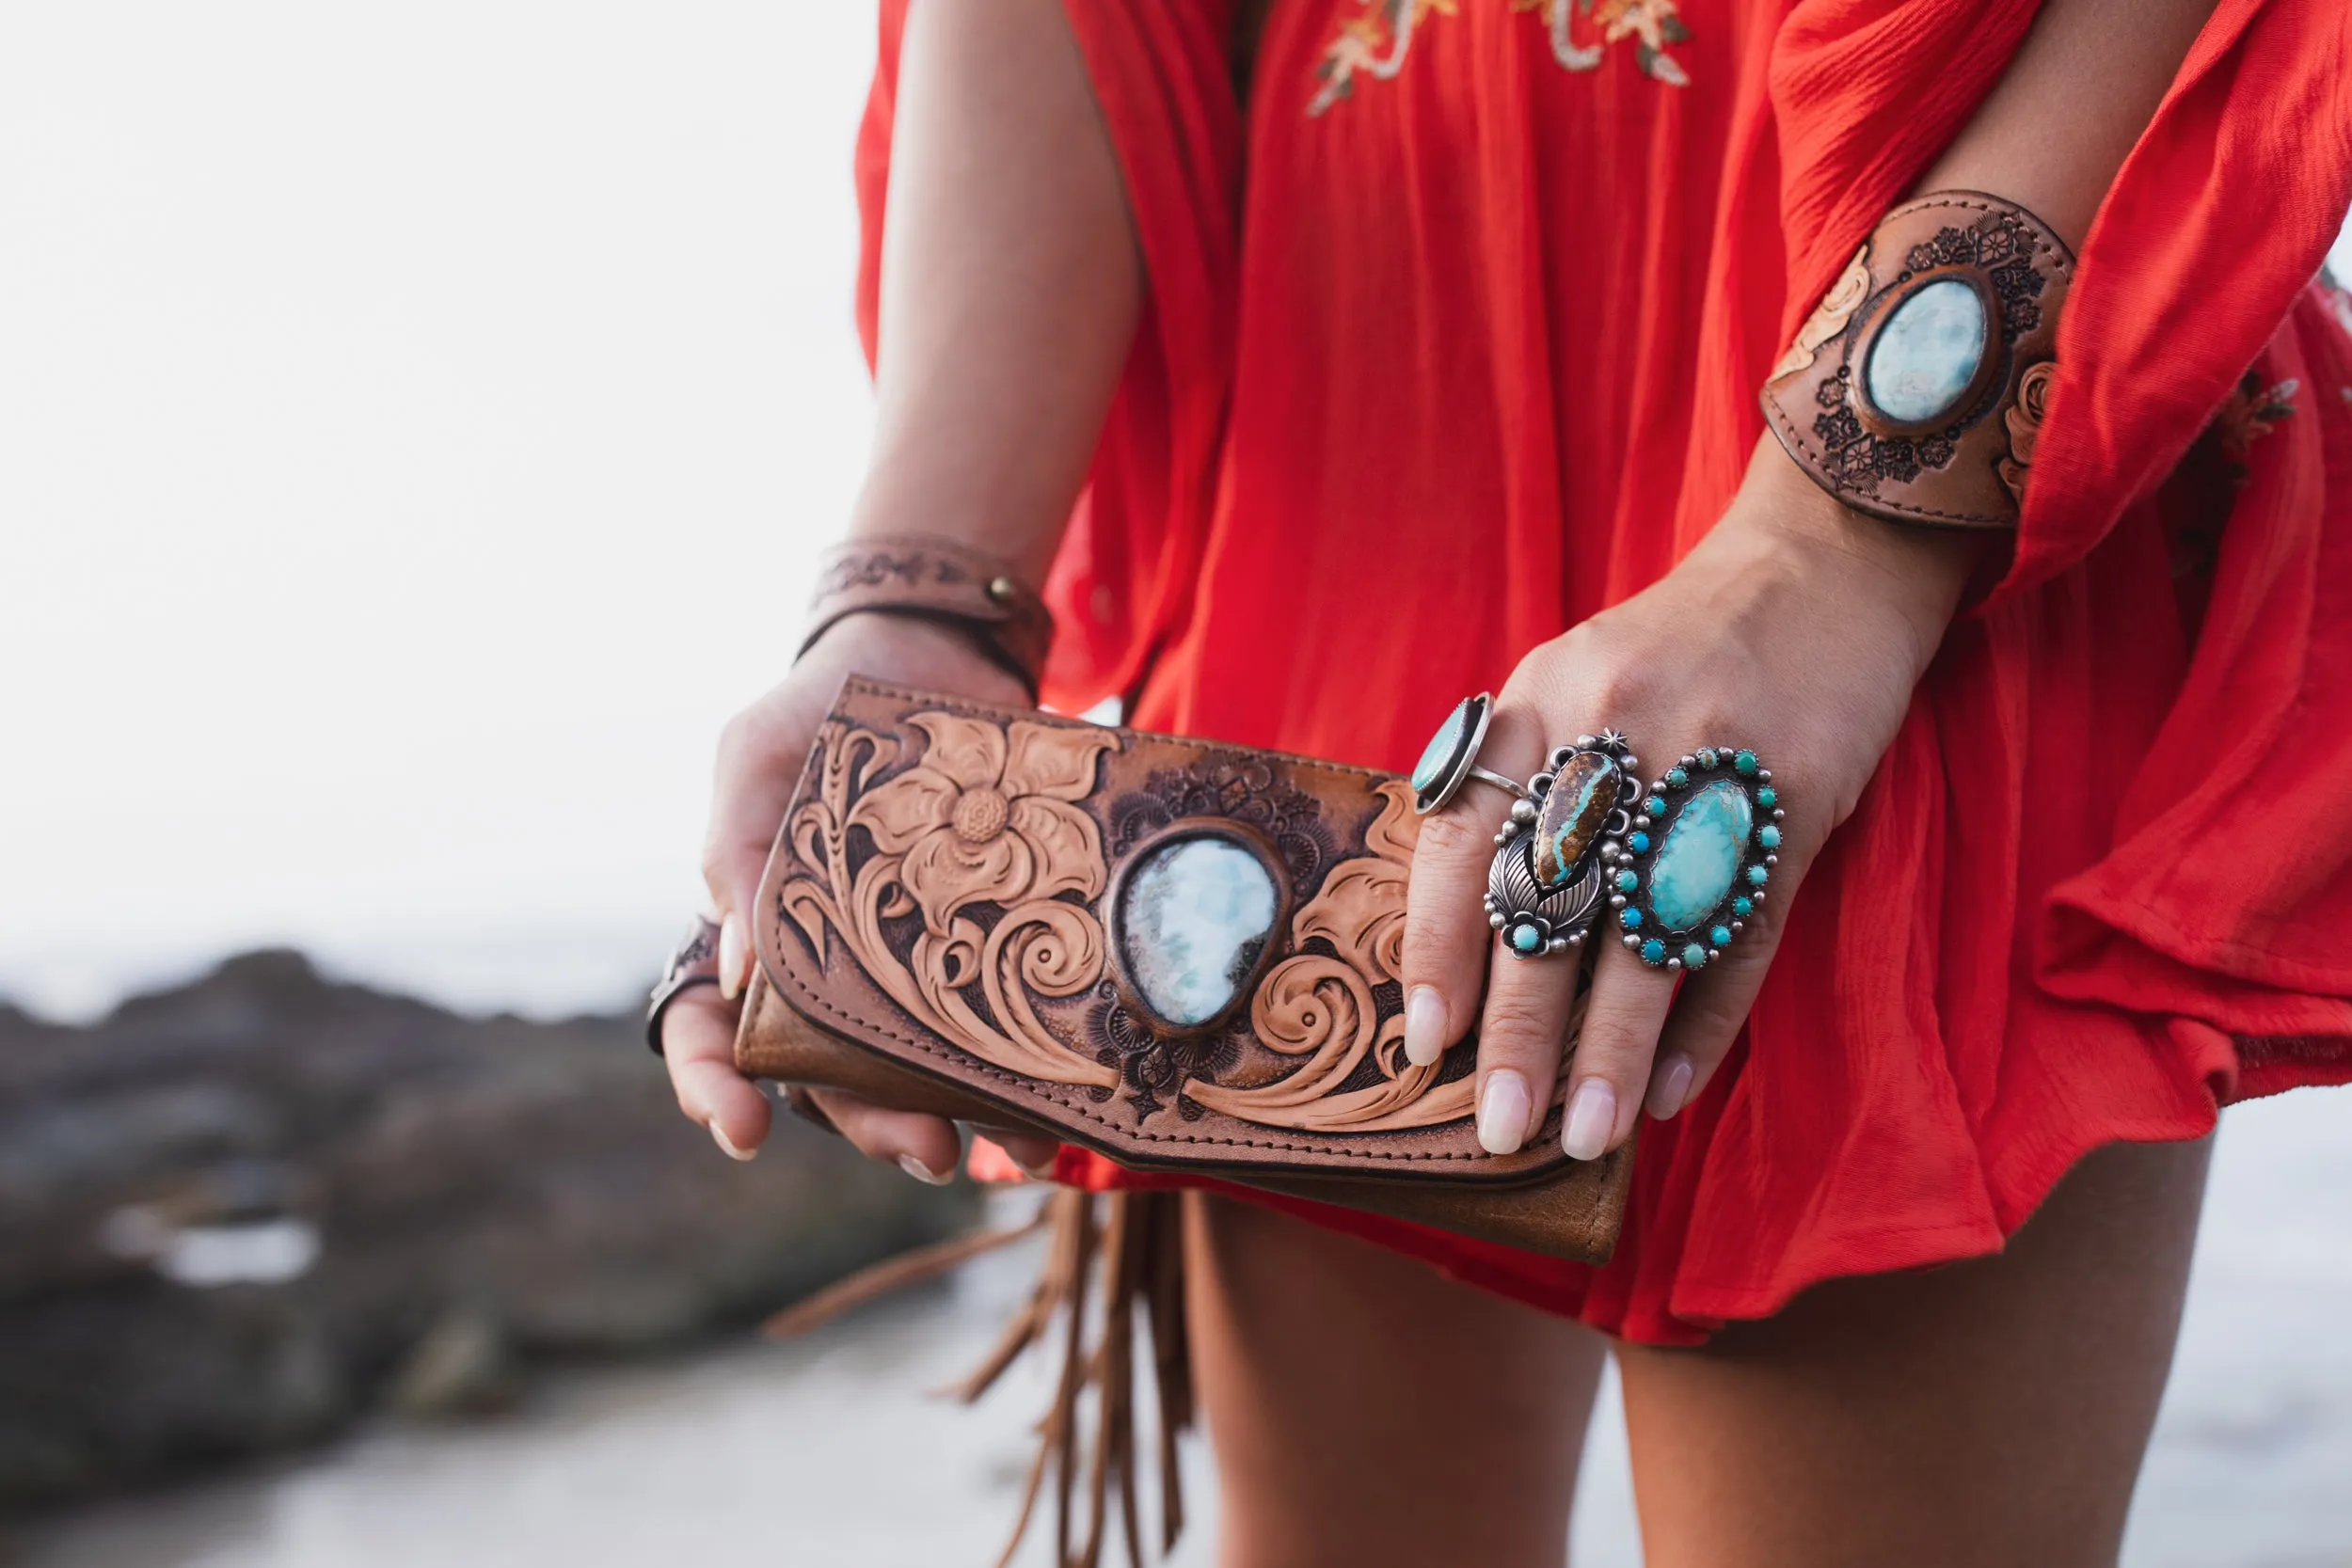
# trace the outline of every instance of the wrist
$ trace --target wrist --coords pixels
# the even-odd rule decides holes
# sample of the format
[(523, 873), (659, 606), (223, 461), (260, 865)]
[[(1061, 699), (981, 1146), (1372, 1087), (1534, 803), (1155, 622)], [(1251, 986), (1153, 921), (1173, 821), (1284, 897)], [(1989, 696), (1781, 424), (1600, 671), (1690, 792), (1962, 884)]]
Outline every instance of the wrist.
[(1980, 531), (1934, 529), (1890, 522), (1855, 511), (1813, 482), (1769, 436), (1761, 440), (1725, 522), (1735, 519), (1766, 549), (1788, 561), (1802, 573), (1841, 578), (1855, 597), (1896, 615), (1909, 634), (1915, 657), (1915, 668), (1922, 672), (1932, 657), (1992, 541)]

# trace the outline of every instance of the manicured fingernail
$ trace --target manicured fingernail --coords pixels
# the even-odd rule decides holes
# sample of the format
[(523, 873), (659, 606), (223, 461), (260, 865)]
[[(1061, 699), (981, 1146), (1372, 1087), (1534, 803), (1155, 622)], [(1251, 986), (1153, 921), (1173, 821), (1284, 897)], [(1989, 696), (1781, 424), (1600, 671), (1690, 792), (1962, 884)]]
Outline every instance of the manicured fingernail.
[(1041, 1181), (1053, 1181), (1056, 1178), (1057, 1161), (1056, 1157), (1050, 1156), (1035, 1164), (1015, 1159), (1014, 1164), (1030, 1179)]
[(1517, 1070), (1498, 1068), (1488, 1072), (1481, 1093), (1476, 1119), (1477, 1135), (1482, 1147), (1490, 1154), (1502, 1155), (1516, 1152), (1524, 1142), (1529, 1117), (1530, 1098), (1525, 1080)]
[(746, 978), (746, 947), (742, 924), (737, 914), (730, 912), (722, 923), (717, 956), (719, 987), (723, 999), (733, 1001), (740, 990)]
[(1682, 1108), (1690, 1090), (1693, 1076), (1693, 1067), (1686, 1057), (1672, 1057), (1659, 1075), (1649, 1094), (1647, 1107), (1649, 1115), (1659, 1120), (1669, 1119)]
[(910, 1152), (899, 1155), (898, 1165), (909, 1175), (921, 1181), (933, 1186), (946, 1186), (954, 1179), (952, 1171), (946, 1174), (935, 1173)]
[(1441, 1057), (1446, 1048), (1445, 1030), (1446, 1019), (1443, 1000), (1434, 986), (1420, 985), (1412, 988), (1407, 996), (1405, 1009), (1404, 1053), (1408, 1063), (1418, 1066), (1430, 1065)]
[(1564, 1150), (1571, 1159), (1593, 1160), (1605, 1152), (1615, 1120), (1614, 1094), (1607, 1083), (1598, 1079), (1588, 1079), (1576, 1089), (1570, 1101), (1563, 1136)]
[(747, 1150), (739, 1148), (730, 1141), (721, 1124), (715, 1119), (707, 1125), (716, 1144), (728, 1157), (739, 1162), (750, 1162), (755, 1158), (757, 1151), (756, 1148)]

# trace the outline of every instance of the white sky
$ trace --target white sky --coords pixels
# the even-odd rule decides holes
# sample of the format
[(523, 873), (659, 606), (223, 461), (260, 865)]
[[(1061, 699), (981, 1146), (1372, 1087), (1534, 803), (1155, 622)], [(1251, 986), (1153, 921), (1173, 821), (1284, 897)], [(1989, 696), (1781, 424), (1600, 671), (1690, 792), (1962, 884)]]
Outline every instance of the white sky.
[(615, 1003), (648, 975), (699, 892), (693, 867), (715, 727), (784, 668), (805, 590), (808, 548), (838, 526), (868, 436), (866, 389), (850, 315), (855, 244), (850, 154), (872, 55), (871, 5), (410, 3), (397, 8), (215, 1), (0, 8), (0, 993), (72, 1013), (249, 942), (298, 941), (344, 969), (469, 1002), (547, 1007)]
[(0, 8), (0, 994), (75, 1015), (247, 944), (297, 942), (340, 969), (468, 1004), (544, 1009), (618, 1004), (649, 974), (700, 890), (693, 869), (714, 731), (788, 659), (812, 546), (838, 528), (867, 438), (866, 395), (850, 318), (855, 235), (849, 158), (872, 54), (871, 3), (610, 5), (429, 0), (390, 7), (82, 0)]

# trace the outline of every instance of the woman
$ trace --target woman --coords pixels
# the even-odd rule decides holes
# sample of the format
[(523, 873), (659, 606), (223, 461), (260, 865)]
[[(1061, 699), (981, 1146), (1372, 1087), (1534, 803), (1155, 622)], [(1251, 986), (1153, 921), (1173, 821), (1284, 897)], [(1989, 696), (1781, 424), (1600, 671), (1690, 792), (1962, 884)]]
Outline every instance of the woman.
[[(2217, 1108), (2235, 1099), (2352, 1077), (2352, 964), (2341, 941), (2352, 834), (2332, 800), (2351, 733), (2352, 308), (2316, 272), (2352, 191), (2345, 11), (2314, 0), (891, 0), (859, 166), (868, 222), (863, 311), (880, 391), (878, 436), (850, 533), (946, 535), (1049, 587), (1059, 620), (1044, 695), (1069, 711), (1123, 693), (1136, 725), (1399, 768), (1463, 693), (1499, 690), (1485, 766), (1523, 778), (1558, 739), (1613, 723), (1664, 756), (1726, 736), (1770, 758), (1789, 794), (1773, 901), (1705, 973), (1677, 976), (1605, 943), (1574, 1054), (1562, 1050), (1576, 966), (1501, 954), (1479, 904), (1503, 795), (1483, 784), (1426, 820), (1410, 882), (1406, 1051), (1422, 1061), (1476, 1027), (1480, 1140), (1502, 1152), (1540, 1125), (1565, 1070), (1565, 1145), (1585, 1159), (1642, 1132), (1631, 1208), (1613, 1260), (1592, 1269), (1306, 1203), (1201, 1196), (1187, 1209), (1194, 1355), (1219, 1466), (1227, 1563), (1557, 1563), (1604, 1347), (1619, 1355), (1649, 1563), (2111, 1563), (2170, 1357)], [(1890, 208), (1942, 191), (1989, 192), (2044, 224), (2077, 258), (2014, 531), (1921, 529), (1850, 503), (1768, 436), (1756, 395)], [(720, 911), (743, 911), (823, 705), (848, 671), (1013, 704), (1025, 693), (966, 633), (922, 618), (867, 613), (837, 622), (724, 737), (706, 872)], [(666, 1051), (683, 1109), (740, 1159), (765, 1135), (768, 1102), (729, 1067), (730, 1006), (706, 990), (669, 1012)], [(944, 1181), (961, 1154), (951, 1125), (831, 1095), (822, 1110), (864, 1151)], [(1085, 1186), (1118, 1176), (1079, 1150), (1011, 1147), (1023, 1165)], [(747, 960), (732, 917), (719, 962), (730, 996)]]

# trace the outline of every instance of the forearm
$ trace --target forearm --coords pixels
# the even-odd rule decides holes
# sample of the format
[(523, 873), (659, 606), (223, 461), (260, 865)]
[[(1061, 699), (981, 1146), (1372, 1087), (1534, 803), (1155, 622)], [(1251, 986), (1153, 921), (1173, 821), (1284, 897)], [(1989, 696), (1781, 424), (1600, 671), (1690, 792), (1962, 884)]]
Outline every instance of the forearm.
[(1145, 285), (1134, 228), (1112, 146), (1059, 0), (916, 0), (908, 17), (900, 61), (881, 276), (876, 436), (851, 532), (946, 534), (1007, 560), (1031, 583), (1041, 579), (1086, 475), (1134, 336)]
[[(2025, 206), (2077, 248), (2129, 152), (2152, 119), (2214, 5), (2214, 0), (2046, 0), (2009, 68), (1960, 135), (1914, 185), (1914, 194), (1958, 189), (1983, 191)], [(1748, 479), (1758, 512), (1779, 530), (1868, 560), (1919, 630), (1923, 656), (1931, 655), (1992, 541), (1979, 531), (1923, 529), (1862, 515), (1814, 486), (1769, 437)]]

